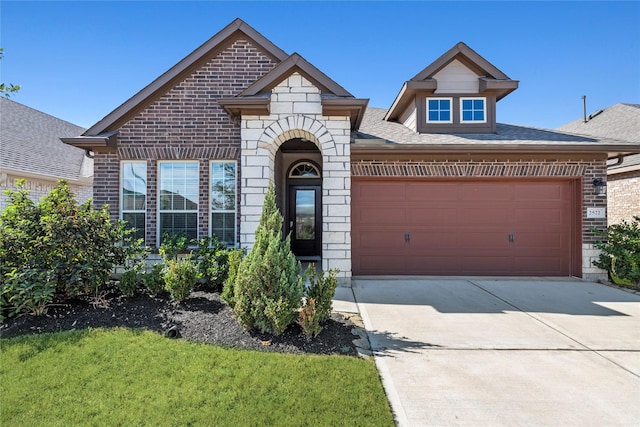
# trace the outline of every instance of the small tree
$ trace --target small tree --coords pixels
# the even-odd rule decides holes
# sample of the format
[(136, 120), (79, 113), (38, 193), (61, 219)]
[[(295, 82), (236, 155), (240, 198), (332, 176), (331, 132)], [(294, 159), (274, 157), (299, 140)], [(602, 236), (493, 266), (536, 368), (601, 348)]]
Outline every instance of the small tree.
[(260, 220), (256, 233), (255, 242), (251, 250), (239, 265), (235, 281), (233, 292), (225, 292), (225, 296), (231, 294), (233, 299), (233, 308), (240, 322), (247, 328), (257, 328), (261, 331), (276, 334), (281, 333), (297, 319), (297, 312), (301, 305), (304, 286), (304, 277), (300, 276), (301, 266), (291, 251), (289, 236), (282, 238), (282, 230), (283, 218), (276, 205), (274, 185), (270, 184), (266, 195)]

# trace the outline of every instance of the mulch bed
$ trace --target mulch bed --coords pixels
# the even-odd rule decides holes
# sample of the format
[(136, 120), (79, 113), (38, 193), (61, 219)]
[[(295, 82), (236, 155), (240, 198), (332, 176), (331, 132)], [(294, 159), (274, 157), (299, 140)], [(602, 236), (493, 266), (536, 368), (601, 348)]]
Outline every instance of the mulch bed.
[(27, 334), (35, 334), (89, 328), (104, 328), (121, 327), (147, 329), (180, 339), (229, 347), (273, 352), (292, 353), (335, 354), (357, 356), (357, 351), (353, 341), (357, 338), (354, 324), (340, 313), (333, 313), (318, 336), (308, 341), (299, 325), (293, 324), (280, 336), (245, 330), (237, 321), (232, 311), (220, 297), (219, 293), (200, 290), (192, 293), (189, 298), (177, 305), (165, 296), (156, 297), (145, 294), (137, 294), (131, 297), (114, 296), (98, 301), (85, 298), (72, 299), (50, 306), (45, 314), (38, 316), (28, 315), (7, 319), (0, 325), (0, 335), (4, 338)]

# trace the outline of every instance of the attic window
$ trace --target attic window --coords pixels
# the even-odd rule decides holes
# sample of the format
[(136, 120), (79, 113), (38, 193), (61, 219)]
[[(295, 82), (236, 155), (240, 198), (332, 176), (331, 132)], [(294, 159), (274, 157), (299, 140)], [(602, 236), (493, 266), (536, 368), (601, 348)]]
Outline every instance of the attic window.
[(317, 178), (321, 176), (316, 166), (311, 163), (307, 162), (301, 162), (291, 169), (289, 176), (291, 178)]
[(486, 98), (482, 97), (482, 98), (460, 98), (461, 114), (461, 123), (486, 123)]
[(452, 110), (451, 112), (452, 98), (427, 98), (427, 123), (452, 123)]

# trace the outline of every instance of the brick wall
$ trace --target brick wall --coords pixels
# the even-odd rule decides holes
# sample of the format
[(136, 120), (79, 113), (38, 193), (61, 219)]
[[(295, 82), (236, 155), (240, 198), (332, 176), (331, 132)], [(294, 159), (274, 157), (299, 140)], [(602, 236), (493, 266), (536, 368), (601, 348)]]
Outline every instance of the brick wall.
[[(94, 167), (95, 204), (109, 204), (112, 217), (119, 217), (119, 160), (147, 160), (147, 230), (146, 243), (155, 247), (157, 240), (157, 160), (179, 159), (199, 161), (200, 189), (198, 235), (203, 237), (208, 235), (209, 210), (209, 161), (215, 159), (240, 160), (240, 126), (217, 104), (217, 99), (236, 95), (275, 66), (275, 62), (246, 39), (237, 39), (177, 85), (151, 103), (119, 129), (117, 154), (96, 153)], [(238, 178), (242, 174), (238, 162)]]
[(625, 173), (609, 175), (607, 185), (608, 213), (608, 218), (609, 224), (617, 224), (624, 220), (628, 221), (632, 220), (634, 216), (640, 216), (640, 170)]

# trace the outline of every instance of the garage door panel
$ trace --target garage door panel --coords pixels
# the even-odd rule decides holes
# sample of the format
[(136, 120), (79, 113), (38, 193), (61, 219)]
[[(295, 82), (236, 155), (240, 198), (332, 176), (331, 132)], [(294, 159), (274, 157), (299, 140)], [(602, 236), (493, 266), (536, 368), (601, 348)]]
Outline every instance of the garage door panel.
[(367, 206), (359, 210), (354, 216), (356, 216), (357, 223), (363, 226), (371, 225), (378, 226), (395, 226), (406, 222), (405, 211), (402, 209), (395, 208), (391, 206), (379, 207), (377, 208), (373, 206)]
[[(369, 274), (562, 275), (571, 275), (573, 240), (573, 216), (572, 184), (568, 181), (537, 181), (497, 180), (478, 182), (462, 180), (383, 181), (354, 179), (352, 187), (357, 197), (352, 198), (352, 251), (354, 263), (353, 274)], [(379, 186), (387, 196), (380, 197)]]
[(512, 186), (506, 183), (502, 184), (502, 183), (489, 182), (487, 183), (457, 183), (457, 191), (460, 195), (460, 200), (476, 202), (481, 201), (507, 201), (512, 200)]
[(405, 212), (406, 220), (405, 224), (409, 225), (422, 226), (430, 224), (437, 224), (438, 227), (442, 227), (453, 226), (459, 223), (458, 214), (458, 209), (448, 208), (426, 207), (424, 208), (406, 208)]
[(460, 224), (466, 227), (472, 227), (482, 225), (503, 225), (509, 221), (509, 214), (508, 209), (502, 208), (482, 208), (468, 207), (466, 208), (461, 208), (459, 212)]

